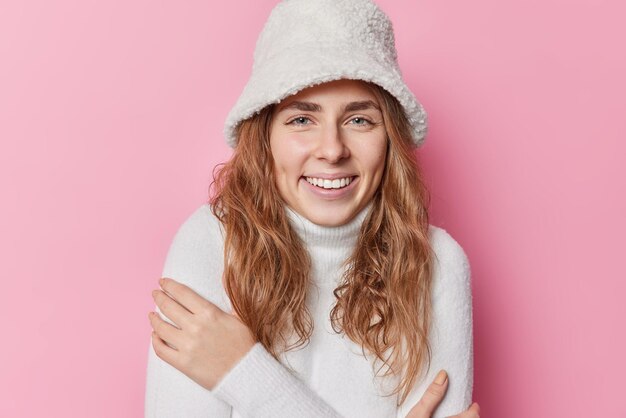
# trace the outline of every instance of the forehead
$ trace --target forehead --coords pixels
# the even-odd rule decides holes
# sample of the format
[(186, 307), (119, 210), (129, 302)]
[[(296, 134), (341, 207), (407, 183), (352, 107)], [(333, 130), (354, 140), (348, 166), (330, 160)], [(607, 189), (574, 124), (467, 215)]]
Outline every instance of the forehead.
[[(277, 112), (290, 107), (294, 103), (303, 103), (307, 102), (318, 103), (335, 103), (344, 104), (352, 102), (370, 102), (374, 108), (379, 109), (380, 105), (370, 86), (363, 81), (342, 79), (324, 83), (306, 88), (293, 95), (289, 96), (281, 101), (277, 106)], [(321, 110), (312, 108), (311, 111)]]

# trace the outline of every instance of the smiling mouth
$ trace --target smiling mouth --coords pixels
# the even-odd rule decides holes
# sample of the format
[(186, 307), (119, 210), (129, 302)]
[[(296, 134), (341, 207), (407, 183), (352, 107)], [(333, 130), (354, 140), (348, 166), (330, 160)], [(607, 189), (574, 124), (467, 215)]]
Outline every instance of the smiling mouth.
[(339, 189), (348, 186), (354, 179), (354, 177), (348, 177), (337, 179), (329, 180), (331, 179), (326, 179), (311, 177), (305, 177), (306, 181), (311, 184), (317, 187), (325, 189)]

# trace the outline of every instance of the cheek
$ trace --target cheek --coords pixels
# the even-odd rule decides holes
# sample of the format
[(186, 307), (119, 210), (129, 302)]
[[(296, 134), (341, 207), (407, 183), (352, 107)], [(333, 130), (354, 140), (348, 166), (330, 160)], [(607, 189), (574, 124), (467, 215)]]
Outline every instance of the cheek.
[(297, 145), (293, 138), (282, 137), (272, 139), (270, 144), (274, 165), (276, 182), (279, 186), (296, 182), (298, 181), (302, 171), (305, 160), (304, 153)]
[(288, 160), (282, 154), (275, 152), (272, 153), (272, 154), (274, 162), (275, 172), (278, 175), (283, 173), (288, 170), (288, 164), (286, 167), (286, 163), (288, 163)]
[(386, 153), (387, 155), (386, 144), (384, 146), (380, 146), (374, 147), (368, 150), (364, 153), (363, 160), (368, 169), (372, 176), (380, 176), (383, 172), (386, 160)]
[(305, 145), (297, 137), (285, 135), (280, 135), (270, 140), (270, 147), (275, 166), (283, 171), (292, 171), (296, 169), (300, 169), (306, 160), (307, 152)]
[(380, 187), (383, 174), (386, 162), (386, 148), (382, 150), (378, 149), (376, 151), (368, 161), (371, 178), (370, 191), (375, 192)]
[(270, 149), (275, 166), (277, 170), (282, 171), (282, 166), (283, 167), (286, 160), (285, 156), (288, 153), (285, 146), (285, 141), (281, 138), (276, 138), (273, 134), (270, 139)]

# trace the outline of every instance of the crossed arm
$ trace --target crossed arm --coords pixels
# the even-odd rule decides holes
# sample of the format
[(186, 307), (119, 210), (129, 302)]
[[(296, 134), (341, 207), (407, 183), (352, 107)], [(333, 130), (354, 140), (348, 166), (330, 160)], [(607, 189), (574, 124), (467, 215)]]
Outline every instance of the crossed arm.
[[(207, 222), (207, 215), (200, 207), (179, 230), (169, 251), (163, 274), (181, 281), (167, 280), (163, 290), (155, 293), (158, 316), (152, 319), (169, 345), (155, 334), (149, 347), (146, 395), (146, 417), (186, 416), (191, 417), (230, 417), (233, 409), (245, 415), (262, 416), (315, 416), (338, 417), (339, 415), (312, 390), (290, 373), (246, 333), (247, 328), (231, 313), (219, 281), (212, 288), (206, 277), (221, 277), (221, 272), (207, 261), (207, 253), (220, 252), (219, 244), (208, 235), (218, 233)], [(435, 304), (443, 312), (435, 312), (436, 319), (433, 332), (433, 361), (426, 377), (414, 387), (406, 401), (397, 411), (397, 418), (405, 418), (425, 395), (436, 373), (441, 369), (446, 369), (451, 377), (447, 395), (433, 416), (437, 418), (451, 415), (467, 408), (471, 399), (472, 370), (471, 317), (471, 299), (469, 295), (469, 266), (462, 250), (445, 242), (438, 268), (451, 272), (439, 284), (435, 283), (434, 298), (449, 298), (449, 302)], [(210, 325), (220, 338), (207, 339), (204, 344), (185, 343), (185, 332), (189, 341), (201, 341), (202, 328), (208, 334)], [(226, 342), (223, 346), (233, 350), (226, 352), (214, 345), (216, 351), (203, 353), (199, 348), (210, 346), (212, 341)], [(439, 232), (439, 241), (448, 239)], [(185, 350), (181, 355), (176, 343)], [(220, 360), (212, 363), (211, 358)]]

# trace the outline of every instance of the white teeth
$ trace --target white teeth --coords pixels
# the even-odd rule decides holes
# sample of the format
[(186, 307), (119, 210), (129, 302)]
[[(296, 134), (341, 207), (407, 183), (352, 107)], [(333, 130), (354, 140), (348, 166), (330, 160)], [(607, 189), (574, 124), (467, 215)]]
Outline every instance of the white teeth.
[(313, 185), (326, 189), (337, 189), (342, 188), (350, 184), (352, 178), (348, 177), (339, 179), (332, 179), (334, 180), (318, 178), (310, 177), (306, 177), (306, 181)]

